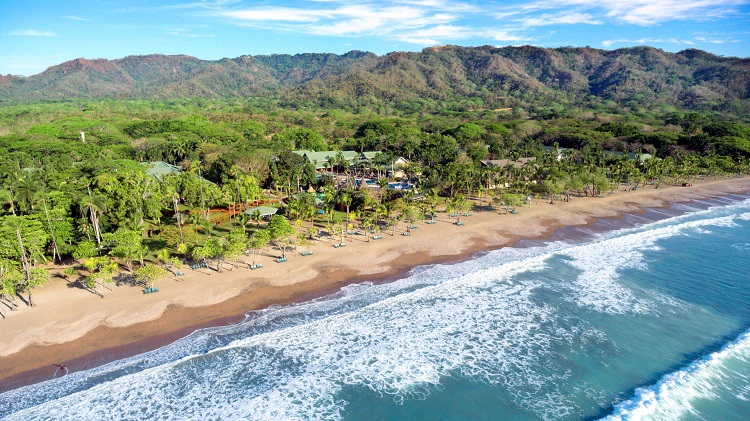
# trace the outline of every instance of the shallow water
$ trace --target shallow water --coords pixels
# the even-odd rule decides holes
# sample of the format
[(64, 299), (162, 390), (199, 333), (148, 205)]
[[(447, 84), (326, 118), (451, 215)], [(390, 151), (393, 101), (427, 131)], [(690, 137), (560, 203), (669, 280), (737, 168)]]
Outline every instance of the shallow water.
[(750, 277), (750, 199), (746, 196), (731, 196), (630, 215), (623, 220), (603, 220), (589, 227), (562, 229), (548, 242), (522, 242), (519, 247), (490, 251), (463, 263), (415, 268), (409, 276), (392, 283), (350, 285), (331, 297), (252, 313), (240, 325), (202, 330), (161, 349), (54, 380), (0, 394), (0, 415), (12, 419), (229, 419), (547, 419), (743, 419), (750, 411)]

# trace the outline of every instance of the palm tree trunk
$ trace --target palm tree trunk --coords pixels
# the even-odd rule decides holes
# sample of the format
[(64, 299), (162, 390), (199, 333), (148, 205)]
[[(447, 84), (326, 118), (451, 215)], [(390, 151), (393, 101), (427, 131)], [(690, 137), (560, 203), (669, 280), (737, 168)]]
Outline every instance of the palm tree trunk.
[(19, 243), (21, 254), (22, 259), (22, 263), (26, 276), (26, 282), (28, 283), (30, 280), (30, 268), (28, 260), (25, 251), (20, 231), (20, 228), (17, 227), (16, 230), (17, 238)]
[(175, 218), (177, 222), (178, 227), (180, 236), (180, 241), (183, 242), (183, 236), (182, 225), (180, 220), (178, 204), (177, 199), (174, 195), (172, 198), (173, 206), (174, 206)]
[(42, 200), (43, 203), (46, 217), (52, 240), (54, 249), (53, 258), (53, 262), (55, 259), (55, 254), (58, 258), (58, 260), (61, 258), (56, 240), (54, 234), (51, 223), (45, 199)]

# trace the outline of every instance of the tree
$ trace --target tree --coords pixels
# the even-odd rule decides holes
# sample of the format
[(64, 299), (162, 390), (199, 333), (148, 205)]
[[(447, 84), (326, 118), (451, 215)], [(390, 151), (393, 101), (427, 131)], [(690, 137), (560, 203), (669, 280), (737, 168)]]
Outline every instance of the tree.
[(139, 252), (143, 247), (143, 238), (139, 232), (123, 228), (119, 228), (114, 233), (106, 234), (104, 235), (104, 239), (108, 244), (111, 249), (110, 254), (124, 260), (129, 272), (133, 273), (132, 265), (132, 261), (138, 256)]
[(512, 211), (517, 207), (522, 205), (524, 202), (524, 198), (522, 194), (507, 193), (502, 195), (502, 200), (508, 211)]
[(248, 246), (250, 249), (253, 257), (252, 266), (253, 268), (257, 266), (257, 260), (263, 247), (265, 247), (271, 241), (270, 232), (267, 230), (257, 230), (248, 241)]
[(45, 223), (52, 241), (53, 251), (52, 257), (53, 261), (57, 258), (58, 262), (61, 257), (59, 244), (63, 244), (67, 241), (71, 241), (73, 237), (73, 228), (72, 224), (67, 216), (70, 203), (62, 192), (56, 191), (49, 192), (44, 189), (39, 191), (39, 198), (43, 206)]
[(23, 237), (21, 232), (24, 228), (24, 219), (21, 217), (15, 216), (5, 217), (4, 226), (16, 236), (18, 243), (20, 256), (23, 270), (26, 275), (26, 282), (30, 282), (30, 273), (31, 267), (26, 253), (26, 249), (24, 246)]
[(82, 241), (77, 244), (76, 248), (73, 253), (73, 257), (77, 259), (89, 258), (99, 255), (99, 248), (95, 242), (91, 241)]
[[(15, 268), (4, 268), (0, 273), (0, 300), (6, 300), (10, 303), (8, 306), (12, 312), (17, 305), (15, 299), (17, 288), (23, 283), (24, 275)], [(4, 314), (0, 311), (0, 315), (5, 318)]]
[(371, 230), (375, 227), (375, 221), (373, 217), (374, 216), (368, 215), (363, 218), (362, 222), (362, 226), (366, 232), (368, 243), (370, 240), (370, 234)]
[(16, 185), (16, 195), (18, 202), (20, 208), (29, 211), (34, 211), (34, 206), (41, 181), (35, 172), (30, 172), (19, 178), (18, 182)]
[(113, 282), (113, 275), (117, 272), (118, 264), (106, 256), (99, 257), (91, 257), (84, 262), (84, 266), (90, 273), (85, 279), (85, 285), (96, 293), (95, 289), (98, 284), (101, 287), (102, 291), (98, 293), (102, 298), (106, 297), (105, 289), (109, 288), (104, 284)]
[(291, 219), (309, 220), (311, 228), (313, 225), (313, 219), (317, 211), (315, 196), (306, 192), (300, 192), (292, 197), (289, 204), (287, 212)]
[(210, 247), (202, 246), (195, 246), (191, 251), (191, 257), (196, 261), (207, 263), (207, 260), (214, 256), (213, 252)]
[(0, 202), (8, 204), (10, 208), (12, 215), (16, 215), (14, 203), (14, 196), (12, 190), (7, 190), (3, 188), (4, 189), (0, 189)]
[(80, 205), (82, 209), (86, 209), (92, 225), (97, 243), (100, 245), (102, 241), (101, 231), (99, 224), (99, 220), (101, 213), (104, 208), (104, 202), (102, 197), (97, 195), (92, 195), (90, 188), (88, 191), (88, 195), (84, 195), (81, 201)]
[(346, 208), (346, 218), (347, 224), (350, 219), (350, 207), (352, 203), (352, 198), (351, 194), (347, 193), (342, 193), (339, 198), (339, 202)]
[(204, 242), (204, 246), (197, 246), (193, 248), (192, 254), (195, 259), (208, 263), (208, 260), (212, 259), (216, 260), (217, 271), (221, 272), (221, 263), (225, 250), (225, 246), (222, 240), (218, 238), (211, 238)]
[(406, 203), (402, 208), (400, 212), (400, 218), (406, 222), (406, 232), (411, 233), (411, 225), (423, 215), (419, 212), (418, 208), (411, 203)]
[(431, 189), (427, 196), (427, 201), (429, 208), (429, 213), (431, 221), (434, 222), (434, 218), (437, 208), (438, 201), (439, 197), (436, 189)]
[(562, 193), (563, 189), (561, 184), (555, 178), (549, 178), (544, 180), (542, 184), (545, 190), (550, 196), (550, 204), (554, 204), (554, 196)]
[(164, 267), (150, 263), (148, 263), (141, 267), (140, 267), (134, 271), (134, 275), (137, 280), (146, 284), (150, 288), (154, 288), (155, 283), (162, 280), (167, 277), (169, 273)]
[(224, 259), (229, 262), (233, 269), (237, 261), (244, 253), (247, 247), (247, 237), (241, 228), (234, 228), (225, 239), (226, 242), (223, 255)]
[(164, 180), (165, 197), (168, 198), (173, 208), (174, 216), (179, 233), (180, 238), (180, 242), (184, 242), (183, 236), (182, 225), (183, 221), (179, 209), (179, 204), (180, 196), (178, 183), (179, 179), (174, 176), (169, 176), (164, 178)]
[(279, 248), (282, 254), (281, 257), (286, 259), (286, 250), (294, 240), (296, 233), (296, 229), (288, 222), (286, 218), (280, 215), (274, 215), (270, 221), (268, 227), (270, 238)]
[(459, 223), (461, 215), (465, 214), (469, 210), (470, 210), (473, 205), (473, 203), (460, 195), (453, 198), (449, 204), (449, 208), (455, 210), (457, 217), (456, 223)]

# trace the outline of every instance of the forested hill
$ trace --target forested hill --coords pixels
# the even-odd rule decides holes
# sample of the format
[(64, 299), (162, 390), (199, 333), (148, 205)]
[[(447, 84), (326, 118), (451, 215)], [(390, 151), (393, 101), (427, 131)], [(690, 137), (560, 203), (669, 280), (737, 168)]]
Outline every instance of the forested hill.
[(253, 56), (207, 61), (188, 56), (131, 56), (115, 60), (72, 60), (30, 77), (0, 76), (0, 103), (106, 97), (138, 99), (185, 98), (227, 98), (257, 96), (273, 97), (289, 104), (305, 104), (341, 108), (383, 104), (410, 111), (430, 101), (455, 101), (472, 104), (478, 108), (603, 103), (610, 101), (625, 106), (650, 107), (664, 105), (685, 109), (710, 109), (737, 112), (747, 111), (750, 97), (750, 59), (720, 57), (698, 50), (669, 53), (648, 46), (607, 51), (590, 48), (486, 47), (467, 47), (448, 46), (429, 48), (417, 53), (396, 52), (382, 56), (356, 51), (342, 55), (316, 54)]

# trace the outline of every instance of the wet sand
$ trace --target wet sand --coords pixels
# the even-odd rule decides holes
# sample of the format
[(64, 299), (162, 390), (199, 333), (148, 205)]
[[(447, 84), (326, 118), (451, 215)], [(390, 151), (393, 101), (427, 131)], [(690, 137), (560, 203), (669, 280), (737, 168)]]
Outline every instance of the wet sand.
[[(744, 193), (750, 190), (750, 178), (702, 181), (691, 187), (662, 186), (658, 189), (648, 187), (628, 192), (620, 191), (602, 198), (576, 198), (570, 202), (535, 201), (515, 215), (502, 215), (496, 210), (474, 210), (471, 217), (461, 217), (466, 225), (458, 227), (446, 213), (437, 214), (438, 223), (433, 225), (422, 223), (407, 237), (400, 235), (405, 228), (403, 223), (392, 237), (389, 232), (382, 232), (383, 239), (366, 241), (364, 235), (347, 238), (345, 248), (332, 248), (337, 240), (324, 238), (309, 247), (301, 248), (283, 264), (274, 263), (279, 251), (270, 249), (258, 260), (265, 266), (262, 270), (237, 269), (221, 272), (184, 268), (186, 277), (168, 279), (159, 283), (160, 293), (144, 295), (140, 288), (126, 283), (115, 287), (104, 300), (82, 289), (69, 287), (63, 277), (57, 277), (34, 293), (35, 307), (29, 308), (19, 301), (18, 311), (6, 312), (8, 319), (0, 321), (0, 392), (51, 378), (55, 370), (53, 363), (63, 363), (72, 371), (78, 371), (157, 348), (205, 327), (233, 324), (242, 320), (248, 311), (306, 301), (336, 292), (344, 285), (363, 282), (386, 282), (403, 276), (412, 268), (420, 265), (462, 261), (478, 252), (509, 246), (519, 239), (544, 239), (561, 227), (588, 225), (601, 218), (616, 218), (648, 208), (668, 206), (672, 203), (736, 193)], [(312, 256), (299, 256), (299, 251), (307, 249), (314, 251)]]

